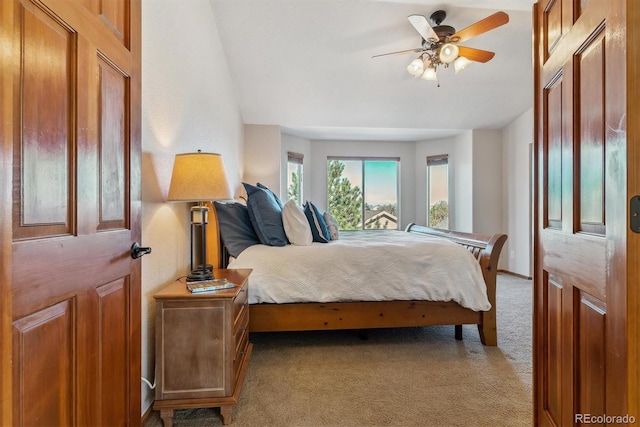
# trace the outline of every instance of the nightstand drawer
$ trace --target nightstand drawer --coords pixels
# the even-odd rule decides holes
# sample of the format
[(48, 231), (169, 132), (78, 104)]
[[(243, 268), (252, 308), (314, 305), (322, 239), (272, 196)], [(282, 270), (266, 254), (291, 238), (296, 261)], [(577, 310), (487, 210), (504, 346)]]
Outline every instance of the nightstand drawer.
[(249, 311), (249, 305), (246, 303), (242, 305), (238, 306), (237, 305), (238, 311), (236, 311), (236, 307), (234, 304), (234, 321), (233, 325), (234, 335), (237, 329), (246, 324), (248, 324), (248, 319), (247, 319)]
[(235, 357), (233, 364), (234, 378), (238, 378), (237, 377), (239, 373), (239, 369), (245, 357), (249, 342), (248, 338), (249, 334), (248, 332), (248, 328), (241, 330), (241, 334), (237, 343)]
[(246, 334), (248, 330), (248, 317), (249, 311), (248, 306), (244, 305), (239, 318), (234, 326), (234, 330), (235, 358), (238, 359), (238, 354), (241, 350), (241, 342), (242, 340)]
[(247, 306), (248, 302), (248, 288), (246, 282), (236, 296), (233, 303), (234, 307), (234, 321), (237, 320), (242, 308)]

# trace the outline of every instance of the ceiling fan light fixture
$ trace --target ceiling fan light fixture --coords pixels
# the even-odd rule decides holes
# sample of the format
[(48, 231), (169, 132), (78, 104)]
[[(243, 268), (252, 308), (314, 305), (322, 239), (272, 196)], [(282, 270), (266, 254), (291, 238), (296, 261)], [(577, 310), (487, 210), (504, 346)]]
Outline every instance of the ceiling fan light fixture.
[(438, 67), (447, 68), (452, 64), (456, 74), (466, 68), (472, 61), (485, 63), (493, 58), (495, 53), (491, 51), (456, 45), (501, 26), (509, 22), (509, 16), (503, 12), (497, 12), (467, 27), (460, 31), (456, 31), (454, 27), (442, 24), (446, 16), (446, 11), (438, 10), (431, 15), (431, 23), (424, 15), (413, 14), (408, 16), (408, 20), (421, 37), (421, 47), (376, 55), (371, 58), (391, 55), (409, 53), (409, 52), (418, 53), (419, 57), (413, 60), (406, 68), (412, 76), (426, 80), (438, 80), (437, 71)]
[(459, 56), (454, 62), (454, 66), (455, 74), (465, 69), (472, 62), (463, 56)]
[(423, 79), (429, 81), (437, 81), (437, 71), (435, 67), (427, 67), (421, 77)]
[(456, 44), (450, 43), (446, 43), (441, 46), (439, 54), (439, 58), (442, 63), (449, 64), (455, 61), (459, 54), (459, 50)]
[(407, 70), (412, 76), (417, 77), (421, 76), (424, 71), (424, 66), (423, 62), (421, 58), (416, 58), (407, 66)]

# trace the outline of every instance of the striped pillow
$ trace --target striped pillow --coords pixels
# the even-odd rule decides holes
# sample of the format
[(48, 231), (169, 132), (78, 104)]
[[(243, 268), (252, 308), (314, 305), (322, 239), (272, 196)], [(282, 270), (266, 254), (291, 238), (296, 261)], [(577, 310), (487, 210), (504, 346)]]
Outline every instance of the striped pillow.
[(309, 222), (314, 242), (326, 243), (330, 241), (330, 236), (328, 228), (323, 216), (317, 207), (312, 203), (313, 202), (308, 201), (304, 205), (304, 212)]

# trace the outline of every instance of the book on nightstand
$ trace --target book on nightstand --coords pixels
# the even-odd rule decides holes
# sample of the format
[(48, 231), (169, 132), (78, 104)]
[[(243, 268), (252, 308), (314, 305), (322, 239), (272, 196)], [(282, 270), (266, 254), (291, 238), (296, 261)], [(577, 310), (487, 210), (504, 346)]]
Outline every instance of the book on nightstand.
[(235, 284), (228, 282), (228, 280), (224, 278), (218, 279), (209, 280), (194, 282), (187, 282), (187, 287), (190, 292), (195, 293), (208, 292), (226, 289), (234, 288)]

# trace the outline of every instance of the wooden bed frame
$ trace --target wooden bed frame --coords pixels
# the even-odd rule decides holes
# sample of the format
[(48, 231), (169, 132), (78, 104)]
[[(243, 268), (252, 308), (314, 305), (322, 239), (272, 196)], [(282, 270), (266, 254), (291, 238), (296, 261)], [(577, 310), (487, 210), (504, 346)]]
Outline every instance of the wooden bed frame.
[[(489, 346), (497, 346), (496, 307), (496, 286), (497, 266), (500, 253), (507, 238), (506, 234), (483, 235), (438, 229), (421, 226), (412, 223), (406, 227), (405, 232), (442, 237), (467, 247), (480, 264), (487, 288), (488, 298), (493, 308), (485, 312), (477, 312), (463, 307), (456, 302), (412, 301), (404, 301), (320, 303), (256, 304), (250, 305), (249, 328), (251, 332), (356, 329), (409, 327), (440, 325), (455, 325), (455, 339), (462, 339), (462, 324), (476, 324), (483, 344)], [(226, 266), (227, 262), (226, 250), (221, 246), (222, 250), (215, 251), (221, 255), (219, 265)]]

